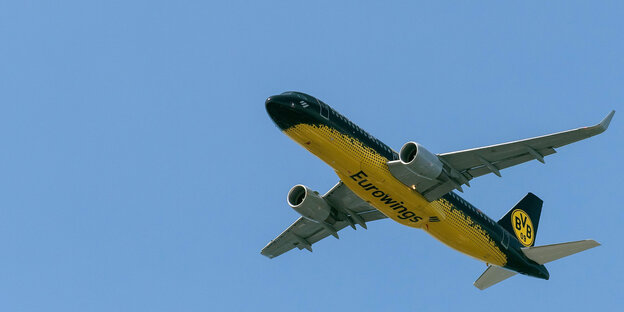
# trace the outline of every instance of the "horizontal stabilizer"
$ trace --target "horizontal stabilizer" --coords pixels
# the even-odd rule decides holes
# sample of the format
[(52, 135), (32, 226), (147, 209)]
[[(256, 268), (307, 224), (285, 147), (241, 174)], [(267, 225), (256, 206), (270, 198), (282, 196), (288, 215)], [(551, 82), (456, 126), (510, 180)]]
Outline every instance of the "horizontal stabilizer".
[(544, 264), (567, 256), (601, 245), (593, 240), (583, 240), (579, 241), (571, 242), (549, 245), (534, 247), (522, 248), (523, 253), (530, 259), (539, 264)]
[(474, 286), (481, 290), (483, 290), (504, 280), (508, 278), (517, 274), (517, 273), (494, 265), (490, 265), (482, 275), (474, 282)]

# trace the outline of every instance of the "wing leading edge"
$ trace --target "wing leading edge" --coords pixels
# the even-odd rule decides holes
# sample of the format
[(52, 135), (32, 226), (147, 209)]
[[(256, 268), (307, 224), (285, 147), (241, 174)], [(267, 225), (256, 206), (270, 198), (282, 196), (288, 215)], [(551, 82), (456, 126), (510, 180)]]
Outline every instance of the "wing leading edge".
[[(547, 135), (499, 144), (437, 155), (449, 172), (453, 173), (454, 181), (434, 182), (418, 190), (426, 198), (431, 201), (435, 200), (452, 190), (457, 189), (461, 191), (461, 184), (465, 184), (469, 186), (468, 181), (491, 172), (501, 177), (500, 170), (533, 160), (537, 160), (544, 163), (544, 157), (556, 153), (555, 149), (602, 133), (607, 130), (615, 112), (611, 111), (600, 123), (593, 126), (579, 128)], [(464, 182), (460, 184), (456, 181)]]

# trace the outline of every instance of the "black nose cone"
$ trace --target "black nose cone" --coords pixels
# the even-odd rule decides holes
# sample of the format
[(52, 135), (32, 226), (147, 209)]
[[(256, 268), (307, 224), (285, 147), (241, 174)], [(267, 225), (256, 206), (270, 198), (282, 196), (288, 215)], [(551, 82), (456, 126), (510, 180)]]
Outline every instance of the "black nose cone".
[(297, 114), (295, 105), (293, 100), (289, 96), (281, 95), (276, 95), (268, 98), (265, 102), (267, 112), (271, 118), (276, 124), (280, 129), (284, 130), (288, 128), (293, 125), (296, 121)]
[(279, 107), (280, 106), (284, 105), (285, 100), (284, 102), (283, 96), (277, 95), (268, 98), (265, 102), (265, 104), (267, 111), (271, 117), (278, 111)]

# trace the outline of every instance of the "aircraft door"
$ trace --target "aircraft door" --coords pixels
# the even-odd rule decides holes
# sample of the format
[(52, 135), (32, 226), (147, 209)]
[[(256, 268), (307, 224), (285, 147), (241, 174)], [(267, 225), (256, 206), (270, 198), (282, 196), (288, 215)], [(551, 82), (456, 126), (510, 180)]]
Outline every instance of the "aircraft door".
[(325, 118), (328, 119), (329, 119), (329, 111), (327, 106), (322, 104), (321, 103), (320, 110), (320, 115)]
[(510, 235), (505, 229), (501, 228), (502, 232), (501, 245), (502, 243), (503, 247), (507, 249), (509, 245), (509, 241), (510, 239), (509, 237)]
[(317, 103), (319, 104), (320, 110), (320, 115), (326, 119), (329, 119), (329, 107), (325, 104), (321, 102), (317, 99)]

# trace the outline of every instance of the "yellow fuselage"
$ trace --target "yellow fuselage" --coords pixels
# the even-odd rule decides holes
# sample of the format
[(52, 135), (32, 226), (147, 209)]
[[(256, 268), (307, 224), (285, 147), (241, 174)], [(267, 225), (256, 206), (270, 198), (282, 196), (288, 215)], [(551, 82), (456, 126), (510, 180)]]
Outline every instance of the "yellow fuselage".
[(370, 147), (361, 142), (353, 136), (342, 133), (335, 129), (325, 125), (314, 125), (301, 123), (284, 130), (287, 135), (333, 168), (343, 183), (359, 196), (388, 217), (401, 224), (422, 229), (443, 243), (461, 252), (485, 262), (502, 266), (507, 263), (507, 257), (483, 228), (459, 207), (455, 207), (451, 202), (443, 198), (429, 203), (421, 194), (409, 188), (394, 177), (389, 170), (387, 164), (389, 160)]

